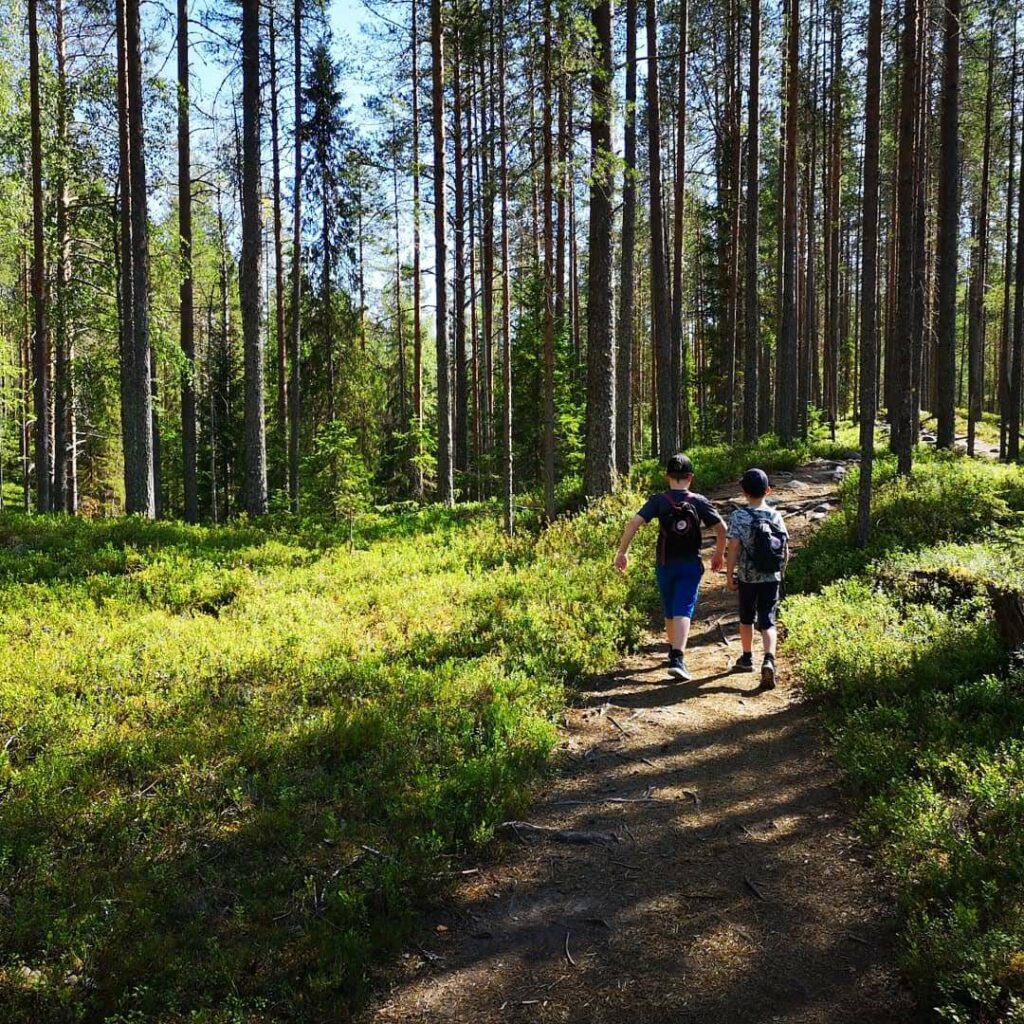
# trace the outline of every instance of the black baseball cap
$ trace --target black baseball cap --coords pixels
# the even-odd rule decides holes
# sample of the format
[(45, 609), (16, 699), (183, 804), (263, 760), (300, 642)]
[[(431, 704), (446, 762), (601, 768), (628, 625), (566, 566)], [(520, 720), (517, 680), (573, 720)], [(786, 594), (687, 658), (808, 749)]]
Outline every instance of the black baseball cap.
[(693, 475), (694, 471), (693, 464), (689, 457), (681, 453), (673, 454), (667, 461), (666, 466), (667, 475), (677, 479)]
[(741, 479), (740, 484), (742, 490), (747, 494), (753, 497), (761, 497), (765, 495), (769, 488), (769, 480), (767, 475), (762, 469), (756, 468), (751, 468), (746, 471)]

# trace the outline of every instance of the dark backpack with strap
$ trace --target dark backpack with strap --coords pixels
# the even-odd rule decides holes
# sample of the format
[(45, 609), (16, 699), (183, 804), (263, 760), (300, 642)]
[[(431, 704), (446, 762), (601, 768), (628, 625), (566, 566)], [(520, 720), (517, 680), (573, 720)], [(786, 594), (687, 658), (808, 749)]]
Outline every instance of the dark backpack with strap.
[(667, 512), (661, 518), (661, 528), (658, 546), (659, 560), (661, 564), (695, 557), (699, 554), (702, 543), (702, 523), (696, 507), (685, 498), (677, 501), (671, 492), (666, 492), (665, 497), (668, 507)]
[(771, 574), (781, 572), (785, 566), (787, 535), (771, 521), (770, 517), (759, 516), (753, 511), (753, 523), (751, 529), (751, 543), (748, 554), (754, 569), (761, 573)]

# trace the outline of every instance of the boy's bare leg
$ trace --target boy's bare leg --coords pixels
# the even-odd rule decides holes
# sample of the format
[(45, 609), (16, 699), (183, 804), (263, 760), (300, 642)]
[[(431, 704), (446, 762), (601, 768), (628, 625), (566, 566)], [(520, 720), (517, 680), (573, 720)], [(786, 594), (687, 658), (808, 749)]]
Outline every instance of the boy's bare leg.
[(670, 649), (675, 650), (685, 651), (691, 624), (691, 618), (681, 617), (665, 618), (666, 634)]
[(741, 642), (742, 654), (748, 654), (752, 653), (753, 636), (754, 624), (745, 624), (741, 623), (739, 627), (739, 633)]
[[(777, 629), (773, 627), (769, 629), (761, 631), (761, 635), (763, 643), (765, 655), (770, 655), (774, 658), (776, 653), (777, 641)], [(747, 627), (752, 630), (753, 627)]]

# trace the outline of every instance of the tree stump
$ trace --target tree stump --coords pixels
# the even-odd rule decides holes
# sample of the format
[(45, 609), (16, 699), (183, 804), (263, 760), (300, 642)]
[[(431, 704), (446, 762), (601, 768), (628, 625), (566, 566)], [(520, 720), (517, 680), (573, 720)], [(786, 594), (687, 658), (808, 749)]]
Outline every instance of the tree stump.
[(995, 623), (1000, 636), (1007, 648), (1011, 652), (1024, 649), (1024, 596), (1021, 592), (990, 585), (988, 589), (992, 605)]

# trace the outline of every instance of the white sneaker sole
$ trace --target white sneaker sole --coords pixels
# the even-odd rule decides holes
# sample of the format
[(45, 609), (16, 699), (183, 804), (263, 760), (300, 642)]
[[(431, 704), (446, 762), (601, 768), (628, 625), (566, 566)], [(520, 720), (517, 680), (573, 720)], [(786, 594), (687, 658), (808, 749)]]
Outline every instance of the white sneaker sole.
[(674, 678), (686, 681), (690, 680), (693, 678), (692, 674), (685, 669), (676, 667), (670, 667), (668, 670), (668, 674)]

